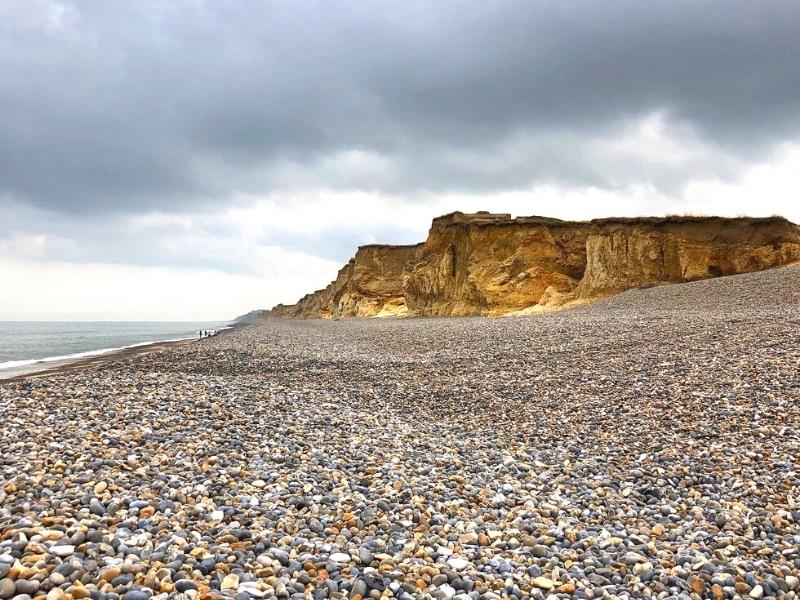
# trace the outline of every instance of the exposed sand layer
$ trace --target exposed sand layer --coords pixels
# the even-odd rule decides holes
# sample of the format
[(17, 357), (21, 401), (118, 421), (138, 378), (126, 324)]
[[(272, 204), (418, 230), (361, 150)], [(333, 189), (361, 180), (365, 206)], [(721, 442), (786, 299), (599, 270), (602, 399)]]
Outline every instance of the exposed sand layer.
[(592, 305), (532, 317), (440, 319), (307, 321), (273, 319), (214, 338), (88, 365), (84, 368), (0, 385), (0, 598), (35, 596), (145, 599), (152, 596), (260, 598), (459, 598), (797, 598), (800, 584), (800, 269), (793, 268), (627, 292)]
[(317, 318), (364, 316), (495, 316), (511, 314), (533, 314), (583, 304), (633, 288), (670, 283), (681, 283), (759, 271), (800, 262), (800, 227), (780, 217), (756, 218), (689, 217), (685, 216), (598, 219), (582, 222), (540, 217), (518, 217), (502, 214), (456, 212), (434, 219), (426, 241), (414, 246), (362, 246), (329, 286), (307, 295), (293, 305), (279, 305), (270, 310), (273, 316)]

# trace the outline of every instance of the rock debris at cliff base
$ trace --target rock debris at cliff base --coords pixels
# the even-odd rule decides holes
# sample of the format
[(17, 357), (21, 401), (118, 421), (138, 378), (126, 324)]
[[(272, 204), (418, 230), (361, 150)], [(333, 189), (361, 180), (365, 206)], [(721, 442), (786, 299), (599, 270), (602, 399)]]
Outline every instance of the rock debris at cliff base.
[(800, 586), (800, 268), (629, 292), (590, 306), (531, 318), (302, 321), (276, 319), (203, 341), (54, 376), (0, 384), (0, 597), (96, 598), (144, 600), (151, 597), (308, 598), (736, 598), (798, 597)]

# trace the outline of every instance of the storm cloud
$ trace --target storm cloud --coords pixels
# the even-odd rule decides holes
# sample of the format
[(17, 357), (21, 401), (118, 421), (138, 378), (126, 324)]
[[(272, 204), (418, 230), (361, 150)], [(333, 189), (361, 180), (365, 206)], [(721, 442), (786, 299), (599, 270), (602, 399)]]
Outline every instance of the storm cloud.
[[(147, 269), (172, 269), (207, 282), (210, 273), (239, 290), (229, 289), (224, 310), (268, 305), (325, 284), (359, 243), (406, 243), (422, 240), (431, 217), (446, 211), (482, 209), (573, 218), (685, 211), (729, 214), (783, 212), (797, 220), (800, 210), (792, 194), (800, 165), (800, 35), (800, 7), (792, 2), (702, 1), (646, 2), (318, 2), (38, 0), (0, 0), (0, 270), (7, 280), (30, 271), (59, 273), (62, 265), (93, 274), (129, 267), (138, 281), (147, 281)], [(24, 314), (0, 302), (0, 314)], [(262, 289), (263, 300), (238, 297)]]
[[(398, 2), (137, 2), (4, 1), (0, 39), (0, 195), (63, 212), (204, 209), (235, 200), (238, 193), (265, 194), (287, 189), (322, 188), (371, 190), (412, 196), (419, 191), (512, 189), (545, 181), (609, 187), (646, 182), (668, 190), (701, 175), (730, 176), (741, 162), (754, 160), (800, 132), (800, 79), (789, 65), (800, 59), (800, 8), (788, 2), (537, 2)], [(700, 155), (671, 162), (625, 152), (614, 143), (651, 117), (705, 150)]]

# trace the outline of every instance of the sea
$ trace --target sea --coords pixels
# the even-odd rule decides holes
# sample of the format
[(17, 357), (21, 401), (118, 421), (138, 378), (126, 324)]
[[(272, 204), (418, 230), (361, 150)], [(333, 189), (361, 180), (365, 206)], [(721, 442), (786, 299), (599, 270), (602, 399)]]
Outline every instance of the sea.
[(197, 338), (200, 330), (210, 330), (219, 331), (230, 326), (229, 322), (67, 322), (0, 321), (0, 375), (6, 370), (47, 363), (101, 355), (117, 350), (135, 347), (157, 342)]

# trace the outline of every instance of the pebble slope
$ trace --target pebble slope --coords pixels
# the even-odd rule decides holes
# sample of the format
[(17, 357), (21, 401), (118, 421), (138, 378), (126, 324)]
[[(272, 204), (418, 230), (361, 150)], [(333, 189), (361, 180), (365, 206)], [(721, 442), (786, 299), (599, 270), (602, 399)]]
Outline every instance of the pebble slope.
[(0, 391), (0, 597), (146, 599), (154, 597), (305, 598), (667, 598), (796, 598), (800, 588), (800, 268), (787, 269), (629, 293), (579, 309), (530, 318), (301, 321), (274, 319), (199, 342), (38, 379), (3, 383)]

